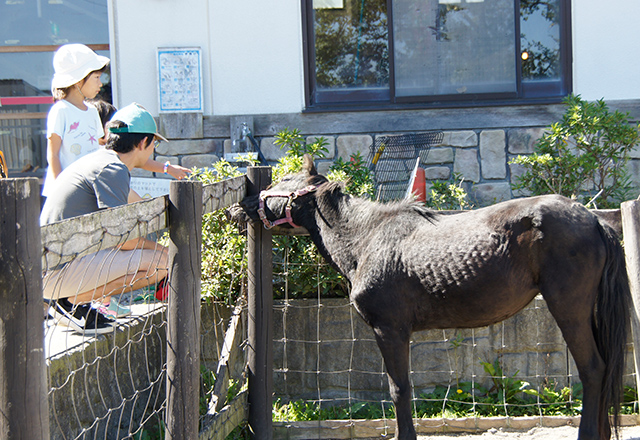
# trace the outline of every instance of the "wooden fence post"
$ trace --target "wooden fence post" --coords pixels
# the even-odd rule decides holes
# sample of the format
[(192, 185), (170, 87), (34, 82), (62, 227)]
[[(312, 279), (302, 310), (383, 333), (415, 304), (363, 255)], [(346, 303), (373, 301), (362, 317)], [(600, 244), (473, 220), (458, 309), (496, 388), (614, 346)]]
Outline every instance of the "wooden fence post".
[(198, 438), (199, 430), (200, 355), (201, 254), (202, 232), (202, 186), (201, 182), (171, 181), (168, 212), (170, 237), (169, 254), (169, 298), (167, 312), (167, 381), (166, 440), (190, 440)]
[[(253, 439), (270, 440), (273, 436), (272, 413), (273, 375), (273, 353), (272, 349), (273, 339), (272, 310), (273, 305), (272, 272), (272, 232), (264, 228), (262, 222), (250, 222), (248, 226), (247, 241), (248, 267), (248, 376), (249, 425)], [(271, 167), (248, 167), (247, 172), (247, 195), (256, 195), (271, 183)]]
[(49, 439), (49, 410), (44, 349), (42, 278), (41, 266), (42, 248), (39, 220), (40, 210), (40, 188), (37, 178), (0, 179), (0, 436), (7, 440)]
[(621, 214), (625, 253), (625, 257), (632, 299), (632, 304), (631, 317), (634, 359), (636, 372), (636, 387), (640, 390), (640, 354), (640, 200), (632, 200), (621, 203)]

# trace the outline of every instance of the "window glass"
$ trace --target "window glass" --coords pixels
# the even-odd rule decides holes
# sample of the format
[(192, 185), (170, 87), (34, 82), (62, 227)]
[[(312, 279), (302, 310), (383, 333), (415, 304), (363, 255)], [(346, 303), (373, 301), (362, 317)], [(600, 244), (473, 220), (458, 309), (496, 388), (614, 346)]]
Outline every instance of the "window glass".
[(313, 25), (315, 41), (315, 77), (318, 91), (331, 90), (388, 89), (389, 81), (389, 66), (386, 0), (313, 0)]
[(108, 43), (107, 8), (107, 0), (7, 0), (0, 3), (0, 45), (9, 46), (48, 45), (60, 45), (68, 43), (81, 43), (85, 44)]
[(468, 0), (407, 0), (393, 2), (393, 16), (395, 71), (395, 96), (423, 96), (510, 92), (516, 92), (515, 24), (513, 0), (494, 0), (490, 1)]
[(522, 75), (523, 81), (559, 80), (561, 76), (560, 47), (560, 0), (552, 0), (544, 2), (529, 0), (521, 0), (520, 19), (520, 32), (522, 67)]
[(379, 103), (393, 104), (426, 102), (512, 100), (519, 101), (535, 98), (563, 97), (571, 90), (569, 0), (399, 0), (304, 0), (311, 11), (306, 17), (311, 25), (307, 47), (308, 103), (310, 107), (317, 105)]
[[(4, 153), (11, 175), (29, 173), (42, 176), (46, 167), (46, 115), (50, 107), (50, 86), (53, 73), (52, 61), (54, 52), (61, 45), (68, 43), (80, 43), (108, 47), (109, 38), (108, 33), (107, 0), (7, 0), (0, 3), (0, 105), (0, 148)], [(101, 94), (104, 99), (111, 100), (109, 77), (107, 73), (102, 79), (105, 85)], [(109, 57), (109, 50), (96, 50), (100, 54)]]

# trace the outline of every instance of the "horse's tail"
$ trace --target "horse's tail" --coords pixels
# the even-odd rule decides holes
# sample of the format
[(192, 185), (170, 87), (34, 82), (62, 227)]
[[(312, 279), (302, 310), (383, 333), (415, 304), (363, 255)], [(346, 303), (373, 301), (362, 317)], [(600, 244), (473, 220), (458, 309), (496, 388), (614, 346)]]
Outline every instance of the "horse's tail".
[(623, 392), (623, 377), (625, 362), (626, 347), (630, 324), (629, 318), (631, 298), (623, 248), (617, 235), (609, 226), (599, 224), (599, 230), (606, 247), (606, 261), (599, 287), (594, 317), (594, 334), (599, 352), (606, 365), (601, 395), (599, 420), (600, 438), (608, 438), (610, 424), (609, 409), (613, 407), (613, 431), (618, 438), (619, 413)]

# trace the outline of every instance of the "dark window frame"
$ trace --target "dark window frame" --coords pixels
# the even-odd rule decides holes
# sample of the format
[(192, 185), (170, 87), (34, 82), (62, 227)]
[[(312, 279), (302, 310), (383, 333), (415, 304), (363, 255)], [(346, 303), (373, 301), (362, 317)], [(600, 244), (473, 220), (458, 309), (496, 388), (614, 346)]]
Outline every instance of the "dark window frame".
[[(560, 80), (529, 82), (522, 80), (521, 44), (520, 33), (520, 20), (516, 20), (516, 71), (517, 93), (497, 93), (457, 95), (445, 95), (414, 97), (395, 97), (395, 90), (393, 43), (393, 13), (392, 0), (386, 0), (387, 12), (389, 48), (389, 88), (384, 90), (347, 90), (318, 92), (315, 80), (315, 51), (313, 21), (313, 0), (302, 0), (303, 61), (304, 66), (305, 106), (304, 112), (352, 110), (385, 110), (419, 108), (460, 107), (472, 107), (498, 105), (544, 104), (561, 102), (573, 89), (571, 22), (571, 0), (560, 0), (561, 27), (560, 32), (560, 63), (562, 71)], [(520, 14), (520, 0), (513, 0), (517, 18)]]

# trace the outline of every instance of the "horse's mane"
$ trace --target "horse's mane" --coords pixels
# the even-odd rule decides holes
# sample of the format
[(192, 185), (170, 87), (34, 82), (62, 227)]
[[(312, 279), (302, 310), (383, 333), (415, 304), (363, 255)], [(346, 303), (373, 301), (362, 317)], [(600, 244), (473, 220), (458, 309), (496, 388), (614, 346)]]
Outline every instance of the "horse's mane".
[[(385, 202), (374, 201), (361, 197), (354, 196), (344, 193), (344, 183), (324, 179), (324, 183), (319, 186), (316, 195), (318, 202), (334, 210), (338, 211), (348, 207), (352, 216), (359, 217), (364, 223), (377, 223), (381, 217), (412, 215), (417, 214), (423, 218), (433, 223), (436, 221), (438, 215), (436, 211), (428, 208), (418, 202), (411, 200), (401, 200)], [(313, 179), (314, 175), (310, 177), (309, 184)]]

